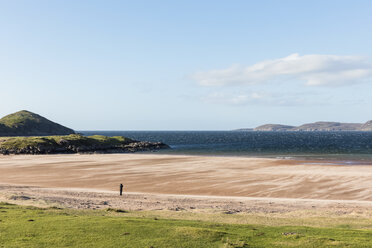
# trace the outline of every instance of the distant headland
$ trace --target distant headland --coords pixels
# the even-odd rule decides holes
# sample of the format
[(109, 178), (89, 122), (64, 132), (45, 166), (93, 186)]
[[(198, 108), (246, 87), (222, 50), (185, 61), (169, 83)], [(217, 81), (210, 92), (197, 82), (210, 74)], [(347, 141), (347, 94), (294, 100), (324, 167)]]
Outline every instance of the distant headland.
[(0, 137), (9, 136), (35, 136), (58, 135), (64, 135), (75, 134), (74, 130), (53, 122), (37, 114), (24, 110), (8, 115), (0, 119)]
[(6, 155), (13, 154), (45, 154), (68, 153), (118, 153), (144, 151), (148, 151), (169, 148), (169, 146), (160, 142), (153, 142), (139, 141), (120, 136), (112, 137), (108, 137), (100, 135), (86, 136), (76, 134), (74, 130), (53, 122), (37, 114), (24, 110), (6, 116), (0, 119), (0, 154)]
[(372, 120), (365, 123), (351, 123), (329, 122), (319, 122), (309, 123), (298, 126), (293, 126), (278, 124), (267, 124), (259, 126), (255, 128), (245, 128), (234, 130), (235, 131), (372, 131)]

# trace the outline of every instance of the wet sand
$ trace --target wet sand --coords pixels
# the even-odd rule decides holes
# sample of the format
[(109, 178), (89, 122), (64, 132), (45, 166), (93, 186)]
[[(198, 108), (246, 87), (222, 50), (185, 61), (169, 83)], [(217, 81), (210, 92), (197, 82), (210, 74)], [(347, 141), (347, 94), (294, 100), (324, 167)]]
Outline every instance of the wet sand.
[(0, 183), (10, 185), (36, 186), (50, 188), (69, 188), (95, 190), (103, 190), (117, 192), (119, 188), (119, 184), (123, 182), (125, 192), (132, 192), (162, 194), (218, 196), (286, 198), (303, 199), (343, 200), (362, 201), (372, 201), (372, 165), (331, 165), (326, 161), (322, 163), (312, 161), (235, 157), (183, 156), (173, 155), (145, 154), (100, 154), (98, 155), (34, 155), (0, 156)]

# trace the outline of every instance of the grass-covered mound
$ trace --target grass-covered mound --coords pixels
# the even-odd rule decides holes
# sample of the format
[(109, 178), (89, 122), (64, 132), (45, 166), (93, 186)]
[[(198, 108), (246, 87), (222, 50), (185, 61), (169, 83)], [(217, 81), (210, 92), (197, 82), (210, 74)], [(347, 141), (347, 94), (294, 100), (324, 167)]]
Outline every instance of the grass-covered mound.
[(100, 135), (88, 136), (88, 137), (77, 134), (70, 134), (72, 135), (60, 136), (20, 137), (0, 137), (0, 154), (42, 154), (65, 153), (92, 152), (131, 152), (156, 149), (164, 148), (168, 148), (168, 146), (162, 143), (140, 142), (121, 136), (109, 137)]
[(72, 129), (65, 127), (59, 124), (53, 122), (41, 116), (31, 112), (23, 110), (6, 116), (0, 119), (0, 136), (33, 136), (56, 135), (66, 135), (75, 133)]
[(0, 203), (0, 247), (16, 248), (64, 247), (125, 247), (152, 248), (181, 247), (187, 248), (220, 247), (310, 247), (371, 247), (372, 229), (354, 229), (347, 227), (324, 228), (300, 226), (278, 226), (231, 224), (213, 222), (178, 220), (142, 217), (128, 217), (129, 213), (125, 211), (84, 210), (59, 209), (55, 208), (44, 209), (32, 207), (25, 207)]

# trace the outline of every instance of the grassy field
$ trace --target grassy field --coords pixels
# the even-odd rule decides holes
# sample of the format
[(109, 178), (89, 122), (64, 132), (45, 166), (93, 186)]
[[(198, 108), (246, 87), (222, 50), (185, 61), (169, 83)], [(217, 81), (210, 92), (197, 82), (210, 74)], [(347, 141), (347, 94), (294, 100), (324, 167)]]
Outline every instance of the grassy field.
[(260, 225), (230, 224), (214, 222), (168, 219), (144, 217), (133, 217), (129, 212), (113, 210), (77, 210), (50, 208), (46, 209), (13, 205), (0, 202), (0, 247), (136, 247), (140, 248), (149, 247), (262, 247), (371, 247), (372, 239), (372, 229), (354, 229), (348, 226), (328, 228), (297, 226), (270, 226)]

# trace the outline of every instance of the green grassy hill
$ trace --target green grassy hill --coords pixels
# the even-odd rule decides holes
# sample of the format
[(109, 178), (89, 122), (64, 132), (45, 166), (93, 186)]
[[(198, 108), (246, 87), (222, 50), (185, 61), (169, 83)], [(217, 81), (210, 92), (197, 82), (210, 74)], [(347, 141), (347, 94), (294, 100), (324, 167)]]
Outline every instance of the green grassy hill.
[(53, 122), (41, 116), (31, 112), (24, 110), (6, 116), (0, 119), (0, 136), (34, 136), (57, 135), (67, 135), (76, 133), (72, 129), (65, 127), (59, 124)]

